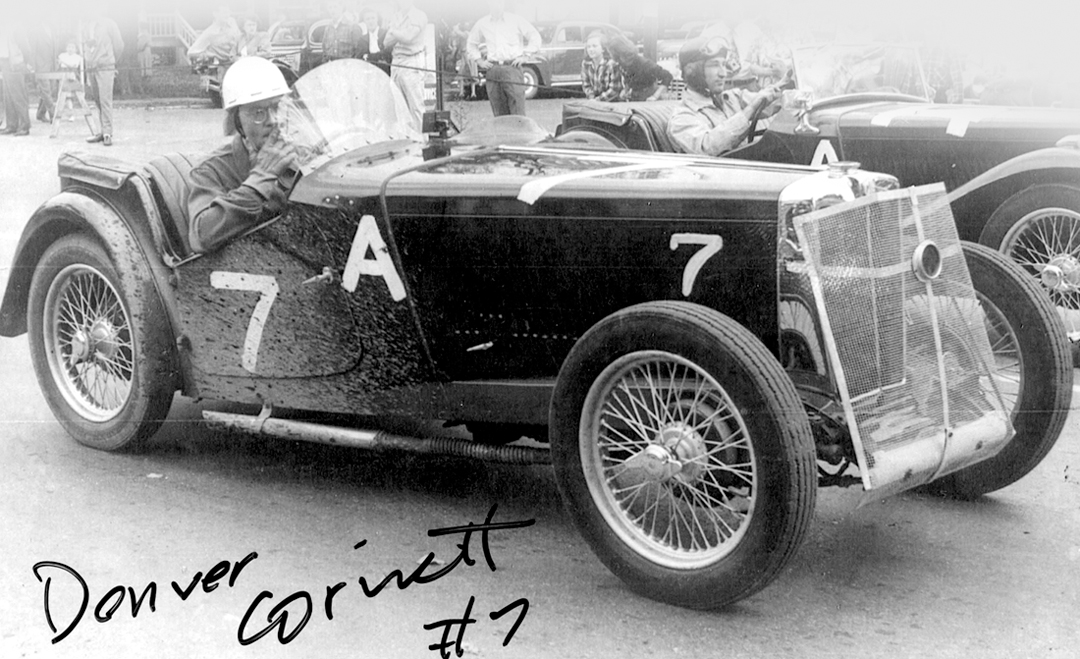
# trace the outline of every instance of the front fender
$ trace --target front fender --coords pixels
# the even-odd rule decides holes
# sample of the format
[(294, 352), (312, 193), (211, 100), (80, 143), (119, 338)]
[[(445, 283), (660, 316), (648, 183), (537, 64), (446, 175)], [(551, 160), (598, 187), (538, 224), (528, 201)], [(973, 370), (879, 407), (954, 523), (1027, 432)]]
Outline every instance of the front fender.
[(168, 283), (169, 272), (154, 249), (149, 229), (136, 223), (127, 222), (106, 199), (79, 191), (69, 190), (54, 196), (37, 209), (26, 225), (18, 243), (12, 263), (11, 273), (0, 310), (0, 335), (8, 337), (19, 336), (27, 331), (27, 301), (34, 271), (39, 260), (47, 248), (60, 237), (73, 233), (83, 233), (95, 236), (114, 262), (120, 263), (126, 260), (137, 260), (142, 262), (132, 264), (137, 271), (150, 272), (173, 327), (176, 327), (176, 305)]
[(978, 241), (982, 227), (997, 208), (1011, 196), (1030, 185), (1056, 183), (1080, 187), (1080, 149), (1072, 146), (1067, 138), (1059, 142), (1059, 146), (1044, 148), (1017, 156), (990, 169), (950, 192), (948, 196), (962, 239)]
[(530, 67), (537, 71), (539, 85), (544, 86), (550, 85), (552, 78), (552, 66), (550, 61), (542, 56), (528, 58), (522, 65)]

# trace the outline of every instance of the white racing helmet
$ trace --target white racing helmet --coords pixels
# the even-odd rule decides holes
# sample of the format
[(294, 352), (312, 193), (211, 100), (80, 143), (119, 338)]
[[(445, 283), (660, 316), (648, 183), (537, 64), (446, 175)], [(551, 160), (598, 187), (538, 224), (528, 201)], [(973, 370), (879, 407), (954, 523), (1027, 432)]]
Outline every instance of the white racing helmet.
[(227, 110), (242, 105), (288, 94), (290, 90), (282, 74), (274, 64), (264, 58), (255, 56), (246, 56), (237, 60), (229, 67), (224, 76), (221, 84), (223, 107)]

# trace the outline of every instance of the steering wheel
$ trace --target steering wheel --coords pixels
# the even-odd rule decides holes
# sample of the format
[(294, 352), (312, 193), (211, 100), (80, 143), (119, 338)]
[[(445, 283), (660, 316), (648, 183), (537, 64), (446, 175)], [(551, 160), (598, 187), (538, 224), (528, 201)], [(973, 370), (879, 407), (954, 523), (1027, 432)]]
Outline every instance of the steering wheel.
[(757, 105), (750, 117), (750, 129), (747, 135), (747, 139), (748, 143), (752, 142), (757, 133), (756, 127), (764, 111), (771, 103), (771, 102), (761, 100)]

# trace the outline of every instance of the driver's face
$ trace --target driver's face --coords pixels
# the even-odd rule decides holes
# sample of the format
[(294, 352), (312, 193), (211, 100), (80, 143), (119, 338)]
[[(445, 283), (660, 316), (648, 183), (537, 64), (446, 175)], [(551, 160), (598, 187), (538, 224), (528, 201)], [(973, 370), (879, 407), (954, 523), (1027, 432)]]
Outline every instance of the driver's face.
[(728, 74), (728, 70), (726, 58), (722, 57), (715, 57), (706, 61), (703, 66), (705, 80), (708, 90), (713, 94), (718, 93), (724, 90)]
[(275, 113), (280, 97), (240, 105), (239, 110), (239, 118), (244, 134), (253, 147), (257, 150), (261, 148), (275, 127)]

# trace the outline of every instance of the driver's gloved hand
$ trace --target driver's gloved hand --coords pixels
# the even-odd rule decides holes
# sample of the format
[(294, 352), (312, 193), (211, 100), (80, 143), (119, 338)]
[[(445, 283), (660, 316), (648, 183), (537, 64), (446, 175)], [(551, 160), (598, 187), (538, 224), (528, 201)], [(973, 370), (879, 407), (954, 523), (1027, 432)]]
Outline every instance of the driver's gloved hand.
[(275, 130), (256, 154), (250, 174), (244, 184), (253, 188), (272, 206), (283, 206), (287, 192), (295, 178), (299, 166), (295, 147), (281, 137), (279, 133)]

